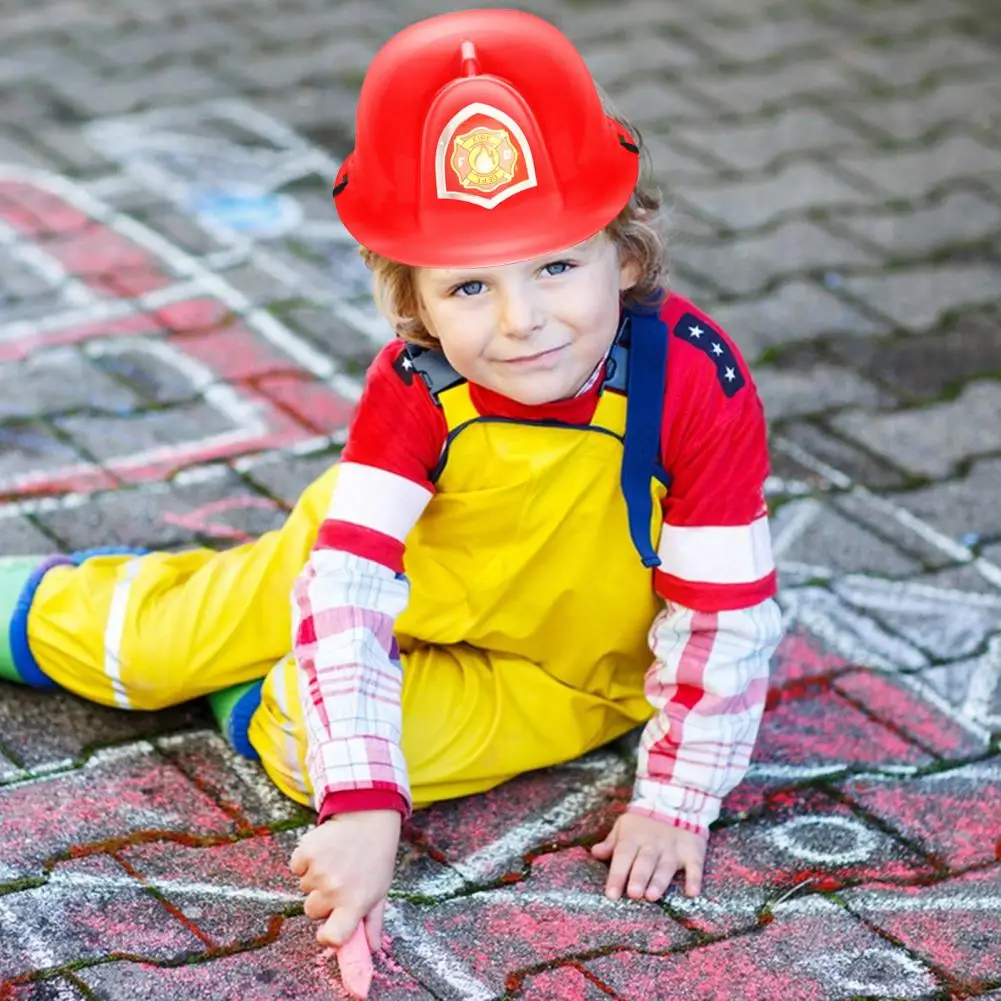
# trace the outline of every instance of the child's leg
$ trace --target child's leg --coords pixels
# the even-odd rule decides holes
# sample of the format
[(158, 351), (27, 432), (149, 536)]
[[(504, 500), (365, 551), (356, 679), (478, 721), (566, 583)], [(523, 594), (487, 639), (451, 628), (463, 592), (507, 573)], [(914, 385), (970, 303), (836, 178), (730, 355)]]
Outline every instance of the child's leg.
[(11, 634), (26, 626), (27, 646), (38, 670), (60, 686), (93, 701), (125, 708), (155, 710), (263, 676), (291, 645), (291, 587), (307, 558), (328, 503), (337, 467), (332, 468), (308, 488), (283, 526), (251, 543), (220, 552), (205, 549), (134, 556), (95, 556), (76, 566), (56, 566), (44, 573), (25, 613), (15, 613)]
[[(534, 663), (458, 645), (449, 648), (423, 647), (403, 657), (403, 744), (415, 807), (486, 791), (523, 772), (569, 761), (643, 723), (653, 712), (639, 687), (632, 698), (616, 702), (574, 689), (553, 679)], [(274, 667), (265, 680), (260, 704), (250, 723), (249, 740), (273, 781), (291, 798), (310, 805), (311, 791), (304, 764), (305, 734), (299, 696), (300, 675), (290, 655)]]

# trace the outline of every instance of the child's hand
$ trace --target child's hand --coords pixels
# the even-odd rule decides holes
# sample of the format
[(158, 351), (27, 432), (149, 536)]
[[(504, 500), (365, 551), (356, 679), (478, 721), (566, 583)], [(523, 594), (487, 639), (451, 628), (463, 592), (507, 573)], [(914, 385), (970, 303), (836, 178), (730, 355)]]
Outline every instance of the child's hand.
[(689, 897), (697, 896), (700, 891), (708, 837), (690, 832), (655, 819), (627, 812), (619, 817), (608, 836), (592, 848), (593, 855), (602, 860), (612, 859), (604, 893), (611, 899), (619, 899), (628, 880), (628, 896), (633, 899), (659, 900), (663, 896), (677, 871), (684, 870), (686, 875), (686, 892)]
[(386, 898), (395, 870), (395, 861), (401, 826), (401, 815), (396, 810), (372, 810), (338, 815), (310, 831), (303, 837), (290, 858), (290, 868), (300, 879), (300, 889), (307, 895), (304, 907), (305, 914), (316, 921), (326, 919), (317, 932), (317, 940), (322, 945), (336, 948), (348, 941), (360, 921), (365, 919), (369, 944), (373, 951), (381, 949), (383, 912)]

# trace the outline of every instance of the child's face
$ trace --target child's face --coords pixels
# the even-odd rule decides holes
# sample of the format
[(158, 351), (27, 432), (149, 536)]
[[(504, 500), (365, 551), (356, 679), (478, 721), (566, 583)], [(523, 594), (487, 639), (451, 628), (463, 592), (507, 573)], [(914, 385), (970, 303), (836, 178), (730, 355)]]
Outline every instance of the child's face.
[(601, 360), (617, 333), (621, 291), (636, 283), (636, 268), (621, 263), (615, 243), (603, 233), (566, 251), (511, 265), (462, 269), (416, 269), (415, 280), (423, 320), (429, 332), (438, 338), (449, 362), (464, 378), (524, 404), (535, 405), (572, 397), (582, 386)]

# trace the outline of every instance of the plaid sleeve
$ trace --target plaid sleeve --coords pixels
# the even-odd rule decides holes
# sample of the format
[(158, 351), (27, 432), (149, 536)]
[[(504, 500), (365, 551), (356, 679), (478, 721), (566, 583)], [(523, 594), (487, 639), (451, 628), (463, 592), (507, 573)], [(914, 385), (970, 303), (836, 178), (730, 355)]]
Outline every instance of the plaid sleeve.
[(340, 797), (344, 810), (395, 807), (408, 816), (411, 806), (407, 769), (401, 748), (402, 711), (401, 706), (402, 669), (394, 632), (395, 621), (407, 604), (410, 588), (404, 576), (379, 563), (338, 549), (316, 549), (293, 589), (293, 638), (296, 661), (306, 683), (300, 685), (307, 736), (306, 768), (314, 791), (314, 803), (322, 819), (340, 810), (331, 806)]
[(742, 780), (746, 772), (764, 708), (767, 692), (770, 658), (782, 635), (781, 613), (771, 598), (744, 610), (699, 612), (668, 602), (651, 629), (651, 645), (656, 659), (646, 675), (645, 693), (658, 714), (648, 723), (641, 737), (634, 796), (628, 811), (656, 818), (685, 829), (703, 833), (718, 816), (722, 798)]

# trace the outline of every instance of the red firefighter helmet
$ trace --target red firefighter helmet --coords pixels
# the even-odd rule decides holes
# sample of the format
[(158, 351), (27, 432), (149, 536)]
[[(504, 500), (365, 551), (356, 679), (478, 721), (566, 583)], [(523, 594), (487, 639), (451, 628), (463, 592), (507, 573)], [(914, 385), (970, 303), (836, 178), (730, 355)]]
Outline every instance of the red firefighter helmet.
[(376, 54), (362, 85), (357, 108), (356, 145), (340, 167), (334, 187), (335, 204), (343, 224), (361, 245), (394, 261), (421, 267), (470, 267), (511, 263), (562, 250), (591, 237), (614, 219), (627, 202), (639, 177), (639, 155), (633, 139), (604, 111), (597, 89), (580, 54), (563, 34), (541, 18), (515, 10), (468, 10), (432, 17), (400, 31)]

